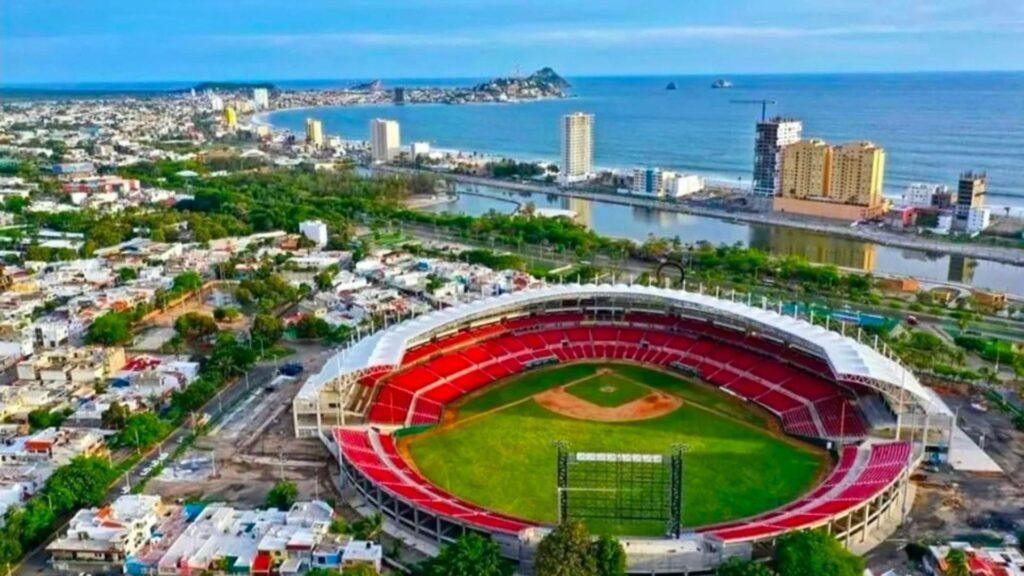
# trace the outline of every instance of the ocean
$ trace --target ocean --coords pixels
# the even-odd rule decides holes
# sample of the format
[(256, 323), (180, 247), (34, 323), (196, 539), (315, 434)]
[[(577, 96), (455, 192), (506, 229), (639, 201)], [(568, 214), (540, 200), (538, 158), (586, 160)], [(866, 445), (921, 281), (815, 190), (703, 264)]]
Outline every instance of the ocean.
[[(301, 132), (308, 116), (323, 120), (325, 132), (354, 140), (367, 139), (369, 119), (383, 116), (400, 121), (402, 142), (427, 141), (438, 147), (535, 160), (557, 160), (559, 147), (558, 120), (564, 114), (578, 110), (595, 114), (594, 161), (599, 167), (627, 169), (637, 166), (652, 166), (702, 174), (713, 180), (749, 186), (755, 125), (762, 106), (732, 101), (770, 99), (778, 103), (768, 107), (769, 114), (798, 118), (804, 122), (804, 137), (818, 137), (835, 143), (853, 140), (872, 140), (887, 149), (886, 194), (897, 197), (910, 182), (937, 182), (955, 188), (960, 171), (980, 171), (988, 173), (988, 206), (1024, 206), (1024, 73), (919, 73), (911, 74), (777, 75), (731, 77), (734, 89), (711, 89), (712, 76), (608, 77), (569, 78), (573, 98), (512, 104), (446, 105), (375, 105), (278, 111), (265, 117), (273, 126)], [(427, 79), (385, 81), (385, 87), (431, 84)], [(444, 80), (437, 85), (469, 85), (479, 80)], [(677, 90), (665, 90), (668, 82), (676, 82)]]

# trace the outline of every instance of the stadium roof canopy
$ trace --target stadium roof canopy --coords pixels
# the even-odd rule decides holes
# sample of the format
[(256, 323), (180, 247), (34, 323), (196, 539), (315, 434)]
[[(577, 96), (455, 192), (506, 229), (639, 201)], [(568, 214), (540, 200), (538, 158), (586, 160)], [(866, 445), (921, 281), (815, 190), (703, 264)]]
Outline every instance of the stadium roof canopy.
[(756, 330), (788, 341), (816, 354), (826, 360), (839, 380), (854, 381), (877, 388), (887, 387), (891, 398), (893, 390), (902, 390), (911, 395), (929, 413), (950, 415), (950, 410), (935, 393), (921, 384), (911, 372), (866, 344), (803, 320), (746, 304), (699, 293), (648, 286), (616, 284), (570, 285), (566, 284), (521, 291), (483, 299), (433, 312), (401, 323), (367, 337), (329, 360), (322, 371), (309, 379), (299, 394), (311, 394), (328, 381), (350, 373), (363, 373), (376, 367), (383, 369), (399, 365), (406, 351), (429, 335), (443, 332), (448, 327), (463, 325), (475, 318), (481, 319), (550, 301), (599, 298), (639, 302), (645, 301), (699, 311), (728, 323), (743, 324)]

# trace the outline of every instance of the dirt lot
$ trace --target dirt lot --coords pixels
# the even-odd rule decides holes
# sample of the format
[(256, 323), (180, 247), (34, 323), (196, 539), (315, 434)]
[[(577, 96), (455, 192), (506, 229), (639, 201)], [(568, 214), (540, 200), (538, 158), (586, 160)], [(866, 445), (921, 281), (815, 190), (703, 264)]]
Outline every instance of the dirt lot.
[(901, 550), (908, 541), (919, 542), (956, 539), (981, 542), (1024, 529), (1024, 435), (1014, 429), (1008, 416), (994, 407), (986, 412), (971, 407), (972, 398), (951, 395), (943, 397), (951, 408), (960, 410), (961, 426), (970, 437), (980, 444), (983, 435), (985, 451), (1006, 471), (1004, 475), (988, 476), (956, 473), (944, 468), (936, 472), (924, 472), (917, 477), (918, 493), (908, 522), (888, 541), (868, 555), (868, 565), (878, 573), (894, 568), (909, 574), (922, 574), (907, 569), (907, 557)]
[[(168, 499), (199, 497), (247, 506), (261, 506), (266, 494), (277, 481), (284, 479), (296, 482), (300, 499), (341, 500), (331, 477), (337, 473), (337, 464), (318, 440), (294, 438), (290, 409), (291, 401), (302, 382), (302, 377), (269, 388), (269, 382), (252, 382), (253, 393), (238, 404), (206, 434), (196, 441), (193, 451), (210, 454), (216, 462), (216, 475), (201, 481), (172, 481), (152, 480), (146, 492), (159, 494)], [(301, 362), (305, 367), (304, 375), (317, 370), (328, 355), (323, 347), (301, 345), (288, 361)]]

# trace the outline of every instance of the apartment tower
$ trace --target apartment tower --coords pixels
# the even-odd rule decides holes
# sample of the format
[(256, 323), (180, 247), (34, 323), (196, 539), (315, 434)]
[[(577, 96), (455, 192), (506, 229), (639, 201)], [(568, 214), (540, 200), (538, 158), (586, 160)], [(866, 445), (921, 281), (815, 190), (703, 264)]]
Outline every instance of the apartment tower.
[(592, 174), (592, 139), (593, 115), (578, 112), (563, 116), (561, 127), (561, 169), (559, 178), (562, 183), (569, 183), (583, 181), (589, 178)]

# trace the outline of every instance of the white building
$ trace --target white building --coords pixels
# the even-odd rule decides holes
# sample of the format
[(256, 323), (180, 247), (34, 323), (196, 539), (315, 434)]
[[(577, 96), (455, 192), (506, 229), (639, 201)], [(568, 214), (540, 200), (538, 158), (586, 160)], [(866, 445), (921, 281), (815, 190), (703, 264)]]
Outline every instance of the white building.
[(695, 175), (666, 171), (656, 168), (634, 168), (631, 190), (634, 194), (648, 195), (659, 197), (671, 196), (677, 198), (698, 192), (704, 189), (705, 183), (703, 177)]
[(328, 242), (328, 231), (325, 223), (318, 220), (313, 220), (309, 221), (304, 221), (300, 223), (299, 228), (300, 233), (305, 237), (315, 243), (317, 247), (322, 248), (326, 246)]
[(224, 103), (223, 99), (219, 96), (215, 94), (211, 94), (209, 99), (211, 110), (215, 112), (219, 112), (223, 111), (224, 107)]
[(255, 107), (257, 110), (269, 108), (269, 91), (265, 88), (255, 88), (253, 91), (253, 100)]
[(569, 183), (587, 180), (593, 174), (592, 163), (592, 139), (593, 115), (578, 112), (563, 116), (561, 124), (561, 163), (559, 179), (562, 183)]
[(991, 222), (991, 210), (987, 208), (969, 208), (965, 231), (971, 234), (981, 232), (990, 226)]
[(377, 118), (370, 121), (370, 144), (372, 161), (376, 163), (383, 163), (393, 161), (400, 153), (400, 129), (398, 121)]
[(693, 174), (672, 173), (672, 177), (668, 179), (665, 185), (665, 191), (667, 195), (678, 198), (703, 191), (705, 187), (705, 179), (701, 176)]
[(420, 141), (418, 142), (413, 142), (410, 147), (410, 154), (411, 158), (415, 160), (419, 155), (429, 156), (431, 150), (430, 143), (425, 141)]
[(919, 208), (929, 208), (934, 206), (934, 199), (936, 195), (947, 194), (949, 189), (944, 185), (927, 183), (912, 183), (905, 191), (902, 200), (903, 206)]

